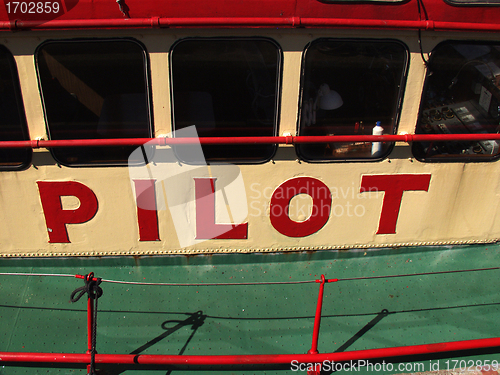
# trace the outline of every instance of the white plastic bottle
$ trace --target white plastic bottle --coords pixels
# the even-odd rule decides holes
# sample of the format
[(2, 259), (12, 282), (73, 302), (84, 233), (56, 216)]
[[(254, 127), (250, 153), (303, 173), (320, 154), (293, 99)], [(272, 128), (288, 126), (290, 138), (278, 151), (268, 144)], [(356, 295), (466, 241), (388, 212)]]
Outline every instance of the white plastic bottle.
[[(372, 146), (371, 153), (372, 157), (375, 156), (379, 156), (382, 151), (382, 142), (372, 142)], [(372, 135), (383, 135), (384, 130), (382, 126), (380, 121), (377, 121), (375, 126), (372, 131)]]

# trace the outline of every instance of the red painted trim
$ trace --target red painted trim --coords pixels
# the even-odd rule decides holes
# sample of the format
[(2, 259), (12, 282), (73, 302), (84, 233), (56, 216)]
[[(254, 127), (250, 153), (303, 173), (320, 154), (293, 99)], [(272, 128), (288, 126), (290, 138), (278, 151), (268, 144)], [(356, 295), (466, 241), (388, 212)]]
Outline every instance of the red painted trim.
[(32, 29), (82, 29), (192, 27), (317, 27), (405, 29), (438, 30), (497, 31), (500, 7), (475, 5), (461, 6), (454, 6), (442, 0), (409, 0), (389, 3), (365, 1), (366, 2), (301, 0), (266, 0), (266, 6), (262, 8), (260, 0), (241, 0), (237, 1), (217, 0), (210, 1), (202, 0), (177, 1), (173, 0), (126, 0), (126, 11), (122, 12), (117, 2), (106, 0), (60, 0), (61, 11), (37, 13), (14, 11), (5, 5), (0, 7), (0, 29), (7, 30)]
[(150, 18), (104, 19), (82, 19), (54, 20), (41, 23), (38, 21), (24, 21), (18, 20), (13, 23), (12, 21), (0, 23), (0, 29), (18, 30), (27, 29), (81, 29), (104, 28), (157, 28), (180, 27), (204, 27), (227, 26), (231, 27), (258, 26), (268, 27), (287, 26), (294, 26), (294, 19), (271, 17), (188, 17), (168, 18), (152, 17)]
[(0, 22), (0, 30), (14, 31), (12, 30), (79, 29), (140, 28), (200, 27), (264, 27), (268, 28), (281, 27), (293, 28), (297, 27), (318, 28), (355, 28), (400, 29), (451, 31), (466, 31), (495, 32), (500, 30), (500, 24), (492, 23), (468, 22), (455, 22), (424, 20), (401, 20), (379, 19), (297, 17), (182, 17), (174, 18), (152, 17), (150, 18), (102, 19), (74, 19), (45, 21), (47, 22), (17, 20)]
[[(325, 361), (335, 362), (389, 358), (395, 358), (405, 356), (410, 356), (489, 348), (500, 347), (500, 338), (492, 338), (449, 342), (430, 344), (373, 349), (319, 354), (280, 354), (258, 355), (151, 355), (115, 354), (95, 354), (96, 363), (135, 365), (183, 365), (188, 366), (192, 365), (201, 366), (226, 365), (259, 365), (286, 364), (290, 365), (293, 360), (297, 363), (321, 363)], [(91, 354), (60, 353), (0, 352), (0, 363), (17, 362), (42, 363), (89, 363)]]
[(318, 143), (364, 142), (409, 142), (434, 141), (469, 141), (492, 140), (500, 140), (500, 134), (496, 133), (483, 133), (479, 134), (415, 134), (393, 135), (352, 135), (330, 136), (296, 136), (242, 137), (212, 137), (190, 138), (131, 138), (109, 139), (87, 139), (65, 140), (41, 140), (19, 141), (0, 141), (0, 149), (15, 148), (46, 148), (69, 147), (83, 147), (98, 146), (102, 147), (123, 146), (139, 146), (145, 144), (163, 146), (181, 144), (195, 144), (197, 143), (209, 145), (238, 144), (295, 144)]

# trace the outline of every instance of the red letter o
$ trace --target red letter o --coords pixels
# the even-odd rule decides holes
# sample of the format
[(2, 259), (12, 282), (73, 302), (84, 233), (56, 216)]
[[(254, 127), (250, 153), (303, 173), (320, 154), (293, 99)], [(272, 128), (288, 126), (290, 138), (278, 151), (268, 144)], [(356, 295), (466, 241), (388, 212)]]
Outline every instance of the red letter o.
[[(331, 193), (328, 187), (324, 183), (317, 179), (309, 177), (301, 177), (288, 180), (283, 183), (275, 190), (271, 199), (270, 208), (270, 219), (273, 226), (278, 232), (289, 237), (304, 237), (312, 234), (318, 231), (325, 225), (329, 218), (331, 209)], [(312, 213), (308, 219), (301, 222), (297, 222), (290, 219), (289, 214), (289, 205), (292, 198), (299, 194), (307, 194), (311, 196), (313, 201), (313, 206)]]

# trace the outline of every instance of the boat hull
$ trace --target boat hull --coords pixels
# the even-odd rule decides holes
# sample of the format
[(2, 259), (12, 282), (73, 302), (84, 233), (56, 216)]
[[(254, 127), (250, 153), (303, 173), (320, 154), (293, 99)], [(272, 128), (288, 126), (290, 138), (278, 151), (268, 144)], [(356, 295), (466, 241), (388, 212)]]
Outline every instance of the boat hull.
[[(189, 256), (42, 258), (25, 259), (5, 258), (0, 260), (0, 289), (3, 297), (0, 305), (2, 352), (86, 353), (87, 347), (87, 305), (85, 297), (74, 303), (69, 302), (71, 293), (84, 284), (83, 280), (72, 276), (93, 273), (102, 279), (103, 296), (98, 299), (97, 335), (97, 353), (102, 354), (168, 355), (239, 355), (306, 354), (310, 350), (319, 288), (321, 275), (338, 281), (325, 284), (318, 347), (320, 353), (342, 352), (490, 338), (496, 337), (494, 327), (499, 318), (497, 278), (498, 244), (440, 247), (410, 247), (337, 251)], [(386, 363), (395, 363), (383, 373), (401, 373), (410, 368), (430, 371), (491, 364), (500, 359), (493, 348), (482, 350), (453, 352), (384, 359)], [(282, 365), (232, 366), (231, 371), (245, 374), (265, 369), (267, 373), (304, 370), (306, 365), (291, 362)], [(32, 373), (32, 366), (45, 368), (47, 364), (25, 364), (3, 361), (2, 374)], [(111, 373), (140, 371), (137, 365), (108, 365), (102, 365)], [(85, 365), (62, 363), (50, 369), (48, 373), (65, 373)], [(184, 370), (199, 372), (200, 366), (183, 366)], [(165, 373), (166, 364), (158, 373)]]

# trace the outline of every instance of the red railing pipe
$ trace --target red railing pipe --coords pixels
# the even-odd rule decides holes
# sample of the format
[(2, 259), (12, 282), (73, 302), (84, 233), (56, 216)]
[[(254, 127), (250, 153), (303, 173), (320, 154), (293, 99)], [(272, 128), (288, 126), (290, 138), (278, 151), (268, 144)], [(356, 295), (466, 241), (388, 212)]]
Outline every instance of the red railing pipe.
[(297, 144), (320, 143), (365, 142), (404, 142), (408, 143), (425, 141), (429, 142), (462, 141), (500, 140), (500, 134), (495, 133), (479, 134), (411, 134), (389, 135), (345, 135), (323, 136), (267, 136), (259, 137), (255, 136), (251, 137), (211, 137), (189, 138), (125, 138), (101, 139), (44, 140), (10, 141), (0, 141), (0, 149), (15, 148), (46, 148), (69, 147), (101, 147), (124, 146), (140, 146), (145, 144), (163, 146), (185, 144), (194, 144), (198, 143), (206, 145), (241, 144)]
[[(205, 366), (222, 365), (269, 365), (299, 363), (322, 363), (326, 361), (340, 362), (362, 360), (371, 360), (409, 356), (452, 352), (459, 351), (500, 347), (500, 338), (482, 339), (396, 347), (330, 353), (310, 354), (281, 354), (259, 355), (146, 355), (120, 354), (96, 354), (95, 359), (97, 363), (132, 365), (187, 365)], [(90, 354), (62, 353), (33, 353), (11, 352), (0, 352), (0, 363), (4, 364), (10, 362), (49, 363), (60, 363), (83, 364), (90, 362)]]
[(322, 273), (320, 280), (315, 281), (320, 284), (317, 303), (316, 308), (315, 318), (313, 330), (312, 344), (311, 348), (308, 352), (308, 354), (318, 354), (318, 344), (320, 325), (321, 321), (322, 307), (324, 291), (324, 287), (325, 283), (334, 282), (338, 281), (338, 279), (325, 279), (325, 277)]
[(288, 17), (177, 17), (171, 18), (159, 17), (137, 18), (101, 19), (81, 19), (34, 21), (20, 20), (4, 21), (0, 22), (0, 30), (61, 29), (117, 28), (156, 28), (179, 27), (300, 27), (351, 28), (407, 29), (454, 31), (471, 31), (494, 32), (500, 31), (500, 24), (496, 23), (454, 22), (444, 22), (429, 20), (397, 20), (375, 19), (327, 18), (312, 18), (292, 16)]
[(93, 306), (92, 301), (90, 297), (88, 297), (87, 300), (87, 353), (90, 354), (92, 349), (92, 336), (93, 316)]
[[(93, 305), (92, 301), (90, 297), (88, 297), (87, 302), (87, 352), (85, 352), (89, 355), (91, 354), (92, 346), (92, 335), (93, 313)], [(87, 366), (87, 373), (90, 374), (91, 372), (91, 365), (89, 364)], [(87, 363), (89, 363), (90, 359), (89, 360)]]
[[(322, 273), (320, 280), (315, 281), (320, 284), (316, 309), (313, 331), (312, 343), (311, 348), (308, 352), (308, 354), (318, 354), (318, 346), (320, 326), (321, 320), (323, 299), (324, 293), (324, 287), (325, 283), (330, 282), (335, 282), (339, 279), (325, 279), (325, 277)], [(316, 369), (312, 370), (308, 370), (306, 375), (319, 375), (320, 371)]]
[(324, 291), (325, 277), (322, 273), (321, 279), (316, 281), (320, 283), (317, 305), (316, 306), (316, 310), (313, 331), (312, 344), (311, 348), (308, 352), (308, 354), (318, 354), (318, 349), (317, 351), (318, 345), (319, 333), (321, 318), (322, 307)]

